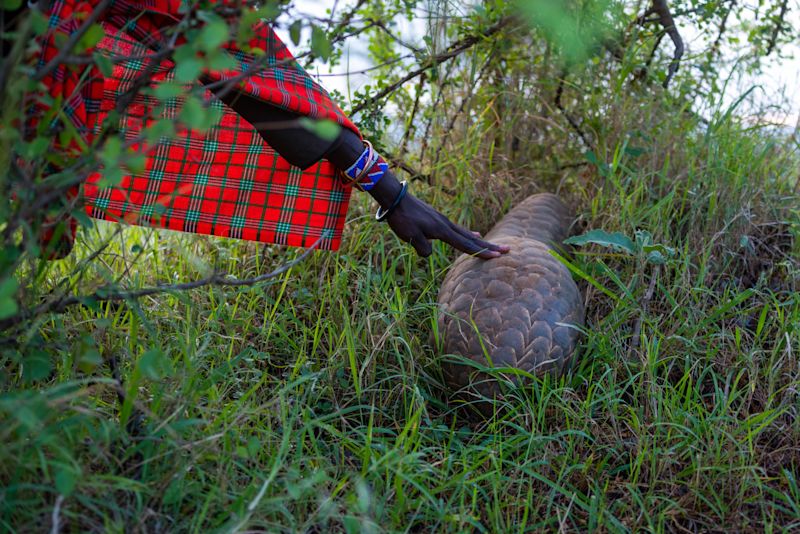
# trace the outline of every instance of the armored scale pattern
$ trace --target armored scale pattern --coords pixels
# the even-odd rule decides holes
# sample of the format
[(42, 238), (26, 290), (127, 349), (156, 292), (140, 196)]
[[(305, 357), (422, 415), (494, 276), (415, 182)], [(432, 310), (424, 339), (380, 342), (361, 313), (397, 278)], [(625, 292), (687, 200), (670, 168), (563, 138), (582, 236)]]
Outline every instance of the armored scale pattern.
[[(576, 349), (579, 331), (569, 325), (584, 325), (584, 305), (579, 291), (569, 271), (550, 251), (561, 249), (561, 243), (567, 236), (572, 220), (570, 212), (557, 196), (550, 194), (539, 194), (529, 197), (509, 212), (485, 237), (489, 242), (511, 246), (510, 253), (487, 261), (464, 254), (458, 258), (447, 275), (439, 293), (439, 330), (443, 337), (445, 354), (461, 355), (485, 366), (518, 368), (533, 374), (549, 372), (560, 373), (570, 364)], [(499, 395), (499, 383), (477, 373), (470, 365), (444, 363), (445, 376), (451, 387), (461, 389), (470, 386), (489, 398)]]

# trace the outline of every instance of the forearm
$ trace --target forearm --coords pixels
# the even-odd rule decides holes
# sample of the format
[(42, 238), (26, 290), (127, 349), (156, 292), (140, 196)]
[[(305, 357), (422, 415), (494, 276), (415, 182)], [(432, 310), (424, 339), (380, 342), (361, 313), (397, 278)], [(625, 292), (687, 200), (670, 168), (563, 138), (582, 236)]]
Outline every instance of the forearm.
[(287, 111), (258, 99), (235, 91), (218, 89), (213, 92), (229, 107), (239, 115), (253, 125), (265, 142), (291, 164), (302, 169), (308, 168), (319, 161), (342, 144), (344, 131), (350, 132), (357, 140), (356, 134), (343, 129), (337, 139), (323, 139), (300, 123), (301, 115)]
[[(348, 129), (342, 129), (335, 140), (324, 140), (297, 122), (300, 116), (234, 91), (216, 93), (225, 103), (254, 126), (265, 141), (290, 163), (301, 168), (305, 168), (324, 158), (331, 162), (338, 169), (347, 169), (357, 160), (364, 150), (364, 143), (357, 134)], [(368, 193), (383, 207), (390, 206), (399, 193), (402, 186), (392, 172), (388, 171)]]
[(402, 185), (388, 168), (383, 159), (370, 149), (365, 149), (365, 142), (353, 131), (343, 127), (335, 140), (324, 140), (298, 122), (300, 116), (276, 107), (255, 98), (233, 92), (229, 94), (218, 93), (221, 99), (255, 127), (268, 144), (293, 165), (304, 168), (324, 158), (355, 181), (378, 202), (382, 209), (381, 220), (386, 220), (393, 231), (403, 240), (411, 244), (421, 256), (429, 256), (432, 251), (430, 239), (441, 239), (459, 250), (486, 259), (496, 257), (509, 251), (508, 247), (495, 245), (481, 240), (477, 235), (458, 225), (454, 224), (433, 208), (404, 190)]
[[(342, 133), (342, 143), (326, 154), (326, 158), (339, 169), (347, 169), (357, 160), (364, 150), (364, 144), (360, 138), (353, 132), (347, 130)], [(390, 206), (400, 191), (402, 187), (400, 183), (389, 169), (368, 193), (377, 201), (379, 205), (385, 208)]]

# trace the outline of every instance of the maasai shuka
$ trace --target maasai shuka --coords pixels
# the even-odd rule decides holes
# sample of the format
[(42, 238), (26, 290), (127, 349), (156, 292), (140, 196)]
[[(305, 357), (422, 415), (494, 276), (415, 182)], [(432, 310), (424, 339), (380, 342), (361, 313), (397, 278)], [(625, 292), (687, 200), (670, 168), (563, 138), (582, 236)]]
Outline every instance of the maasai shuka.
[[(339, 247), (351, 189), (341, 182), (334, 167), (324, 160), (304, 170), (292, 166), (267, 145), (255, 128), (205, 90), (205, 96), (220, 113), (216, 124), (202, 133), (185, 127), (149, 146), (142, 141), (141, 132), (159, 119), (178, 119), (184, 100), (179, 96), (164, 104), (145, 89), (124, 109), (117, 125), (127, 140), (147, 158), (139, 173), (124, 176), (118, 184), (105, 186), (101, 172), (91, 175), (82, 186), (87, 211), (91, 217), (190, 232), (296, 246), (310, 246), (323, 236), (318, 248), (334, 250)], [(42, 80), (54, 102), (62, 102), (63, 114), (89, 146), (96, 139), (116, 105), (144, 74), (149, 89), (174, 79), (175, 63), (157, 54), (167, 45), (175, 27), (185, 16), (180, 0), (112, 0), (98, 20), (106, 34), (93, 51), (115, 58), (112, 74), (104, 76), (95, 64), (63, 64)], [(237, 67), (222, 72), (205, 70), (204, 75), (214, 82), (240, 77), (236, 90), (283, 109), (315, 119), (329, 119), (358, 133), (356, 128), (324, 90), (298, 64), (268, 24), (262, 21), (255, 24), (247, 46), (238, 47), (232, 39), (222, 46)], [(63, 44), (102, 0), (56, 0), (47, 13), (50, 28), (44, 38), (39, 64), (40, 69), (55, 57)], [(39, 104), (39, 116), (51, 104)]]

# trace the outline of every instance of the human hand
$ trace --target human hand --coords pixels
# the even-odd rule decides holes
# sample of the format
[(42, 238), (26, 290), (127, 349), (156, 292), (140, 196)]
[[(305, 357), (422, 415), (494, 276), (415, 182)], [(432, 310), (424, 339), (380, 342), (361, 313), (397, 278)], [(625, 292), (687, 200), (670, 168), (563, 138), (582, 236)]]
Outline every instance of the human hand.
[(386, 220), (393, 231), (399, 238), (413, 246), (417, 253), (423, 257), (429, 256), (433, 250), (429, 239), (438, 239), (463, 252), (485, 259), (495, 258), (510, 251), (510, 247), (492, 244), (481, 239), (479, 233), (470, 231), (452, 222), (445, 216), (423, 201), (408, 193), (389, 215)]

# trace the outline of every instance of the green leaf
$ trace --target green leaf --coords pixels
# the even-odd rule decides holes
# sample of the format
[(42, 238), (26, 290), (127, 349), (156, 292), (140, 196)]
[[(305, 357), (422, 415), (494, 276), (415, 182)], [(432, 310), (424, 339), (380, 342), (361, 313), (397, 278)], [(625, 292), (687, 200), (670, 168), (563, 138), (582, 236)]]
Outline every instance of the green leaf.
[(125, 165), (132, 175), (139, 175), (144, 174), (146, 166), (147, 158), (146, 154), (130, 151), (128, 157), (125, 162)]
[(98, 183), (98, 188), (105, 188), (117, 186), (122, 182), (125, 174), (121, 167), (117, 166), (107, 166), (102, 171), (102, 175)]
[(64, 465), (58, 467), (55, 477), (55, 484), (56, 488), (62, 495), (67, 496), (71, 495), (77, 484), (79, 473), (73, 468), (69, 466), (62, 466)]
[[(15, 263), (18, 260), (22, 253), (19, 247), (13, 245), (9, 245), (0, 250), (0, 270)], [(0, 287), (2, 287), (1, 283)]]
[(589, 150), (584, 153), (584, 158), (590, 163), (598, 168), (598, 170), (602, 176), (608, 176), (610, 172), (610, 167), (606, 163), (599, 160), (597, 156), (593, 151)]
[(26, 356), (23, 361), (23, 380), (28, 383), (44, 379), (50, 376), (52, 369), (52, 364), (48, 354), (38, 351)]
[(0, 7), (4, 10), (12, 11), (20, 8), (22, 4), (22, 0), (0, 0)]
[(175, 135), (174, 121), (171, 119), (162, 119), (151, 124), (144, 132), (147, 143), (157, 143), (165, 141), (171, 138)]
[(42, 137), (37, 137), (25, 146), (24, 155), (28, 160), (34, 160), (44, 155), (49, 150), (53, 140)]
[[(29, 19), (34, 35), (38, 36), (44, 34), (49, 28), (49, 24), (48, 17), (39, 11), (37, 10), (29, 10), (30, 14), (30, 18)], [(13, 2), (17, 0), (9, 0)], [(10, 1), (8, 0), (1, 0), (4, 1)]]
[(102, 176), (97, 185), (102, 188), (118, 185), (124, 177), (124, 173), (120, 165), (120, 161), (123, 148), (121, 139), (117, 137), (109, 137), (105, 143), (99, 157), (103, 164)]
[(311, 47), (312, 52), (320, 58), (327, 61), (332, 53), (332, 46), (324, 30), (317, 26), (312, 26)]
[(325, 141), (332, 141), (336, 139), (340, 133), (341, 127), (338, 123), (330, 120), (314, 120), (306, 117), (303, 117), (298, 120), (302, 126), (316, 135)]
[(109, 137), (106, 141), (101, 154), (101, 159), (104, 164), (108, 166), (117, 166), (122, 150), (122, 141), (117, 137)]
[(235, 58), (224, 50), (219, 50), (214, 53), (209, 55), (207, 59), (207, 65), (211, 70), (218, 71), (231, 70), (236, 69), (238, 63)]
[(5, 319), (14, 316), (18, 311), (18, 306), (16, 302), (13, 298), (7, 297), (5, 298), (0, 298), (0, 319)]
[(257, 437), (251, 436), (248, 440), (246, 449), (248, 453), (251, 458), (256, 456), (261, 448), (261, 443)]
[(646, 257), (647, 261), (655, 265), (663, 265), (667, 263), (668, 258), (658, 251), (653, 251), (648, 253)]
[(18, 289), (19, 285), (18, 281), (14, 277), (10, 277), (0, 282), (0, 298), (9, 297), (13, 297)]
[(655, 252), (668, 257), (673, 257), (676, 253), (675, 249), (661, 244), (651, 244), (647, 245), (642, 245), (641, 250), (647, 254)]
[(77, 43), (74, 50), (75, 53), (81, 53), (94, 47), (102, 40), (105, 35), (105, 31), (100, 24), (95, 23), (91, 25)]
[(297, 20), (290, 25), (289, 30), (290, 37), (292, 41), (295, 46), (299, 45), (301, 37), (301, 33), (303, 25), (302, 20)]
[(642, 147), (630, 146), (625, 146), (624, 152), (631, 157), (636, 158), (648, 152), (648, 149)]
[(619, 232), (610, 233), (599, 229), (595, 229), (578, 236), (574, 236), (564, 240), (564, 243), (579, 246), (583, 246), (589, 244), (595, 244), (608, 247), (631, 254), (635, 254), (638, 250), (637, 244), (627, 236)]
[(71, 212), (71, 216), (76, 219), (79, 225), (86, 228), (92, 228), (94, 225), (91, 218), (89, 217), (83, 209), (76, 209)]
[(346, 515), (343, 520), (344, 527), (347, 534), (353, 534), (357, 533), (362, 532), (362, 526), (360, 520), (356, 517), (352, 515)]
[(111, 77), (113, 74), (113, 70), (114, 66), (112, 62), (109, 57), (99, 51), (94, 54), (94, 61), (96, 65), (102, 74), (106, 77)]
[(18, 288), (18, 283), (16, 279), (12, 277), (10, 277), (0, 282), (0, 319), (4, 319), (15, 315), (18, 311), (18, 306), (14, 297)]
[(515, 4), (522, 17), (533, 27), (540, 31), (545, 37), (559, 49), (566, 63), (572, 65), (585, 61), (591, 57), (606, 35), (613, 31), (610, 26), (608, 14), (613, 6), (611, 0), (590, 0), (583, 2), (573, 2), (565, 0), (516, 0)]
[(80, 370), (86, 373), (89, 373), (103, 364), (103, 360), (96, 348), (89, 347), (81, 353), (78, 359), (78, 366)]
[(190, 83), (196, 81), (202, 70), (203, 63), (202, 63), (201, 59), (195, 56), (191, 56), (178, 61), (177, 61), (175, 69), (175, 80), (184, 83)]
[(204, 25), (197, 38), (200, 48), (207, 52), (213, 51), (219, 48), (229, 40), (230, 34), (227, 23), (223, 19), (215, 18)]
[(147, 351), (139, 357), (138, 365), (143, 375), (148, 378), (155, 380), (159, 379), (168, 374), (171, 370), (171, 366), (161, 350), (158, 348), (154, 348)]
[(170, 483), (164, 493), (163, 498), (164, 504), (172, 504), (180, 502), (184, 495), (186, 488), (182, 479), (175, 477)]
[(164, 82), (157, 85), (153, 90), (154, 96), (161, 101), (169, 100), (177, 97), (186, 92), (186, 86), (182, 84), (168, 82)]
[(211, 108), (204, 106), (200, 99), (190, 95), (185, 102), (180, 114), (180, 119), (187, 127), (201, 132), (206, 130), (215, 124), (219, 117), (220, 110), (217, 108)]

